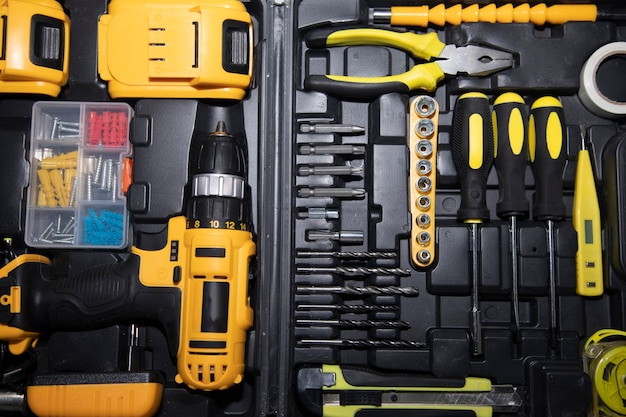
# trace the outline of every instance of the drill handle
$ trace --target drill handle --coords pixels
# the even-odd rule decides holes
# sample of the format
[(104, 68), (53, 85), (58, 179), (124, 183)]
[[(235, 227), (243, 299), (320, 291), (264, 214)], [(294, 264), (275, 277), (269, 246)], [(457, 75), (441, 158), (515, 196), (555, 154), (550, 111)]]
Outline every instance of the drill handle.
[(49, 266), (35, 262), (22, 263), (10, 272), (6, 278), (0, 279), (0, 296), (19, 293), (19, 301), (10, 305), (0, 305), (0, 321), (14, 328), (41, 333), (59, 331), (78, 331), (102, 328), (116, 324), (135, 323), (142, 323), (159, 326), (173, 342), (169, 348), (175, 354), (178, 345), (180, 308), (180, 290), (172, 287), (145, 287), (139, 279), (139, 268), (141, 261), (139, 256), (132, 254), (124, 262), (93, 267), (67, 278), (51, 279)]

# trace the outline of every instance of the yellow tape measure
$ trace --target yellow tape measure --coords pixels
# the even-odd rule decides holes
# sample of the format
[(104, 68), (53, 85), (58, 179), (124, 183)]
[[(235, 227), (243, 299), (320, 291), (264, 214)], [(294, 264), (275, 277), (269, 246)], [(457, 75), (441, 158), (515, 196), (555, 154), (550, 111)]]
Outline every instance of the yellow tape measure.
[(588, 361), (586, 369), (592, 380), (593, 387), (598, 397), (597, 407), (621, 415), (626, 415), (626, 332), (612, 329), (604, 329), (598, 331), (587, 340), (584, 347), (584, 356)]

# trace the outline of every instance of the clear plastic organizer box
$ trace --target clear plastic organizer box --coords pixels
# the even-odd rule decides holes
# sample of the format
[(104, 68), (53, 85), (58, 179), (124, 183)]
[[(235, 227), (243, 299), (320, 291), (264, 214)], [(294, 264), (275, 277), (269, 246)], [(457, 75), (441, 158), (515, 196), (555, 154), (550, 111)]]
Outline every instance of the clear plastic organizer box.
[(130, 155), (128, 131), (132, 108), (124, 103), (44, 102), (38, 102), (33, 105), (30, 156), (30, 181), (27, 202), (25, 242), (30, 246), (45, 248), (69, 247), (84, 248), (122, 248), (128, 245), (128, 216), (125, 197), (122, 191), (125, 159)]

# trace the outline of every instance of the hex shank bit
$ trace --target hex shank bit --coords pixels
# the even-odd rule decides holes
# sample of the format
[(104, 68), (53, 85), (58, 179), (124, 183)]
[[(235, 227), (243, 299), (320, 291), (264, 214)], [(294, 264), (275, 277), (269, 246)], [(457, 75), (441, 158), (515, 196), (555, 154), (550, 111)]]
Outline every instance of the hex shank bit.
[(345, 144), (339, 145), (327, 144), (310, 144), (308, 145), (301, 145), (299, 149), (300, 154), (307, 155), (331, 155), (335, 154), (352, 155), (361, 155), (365, 153), (365, 145), (357, 145)]

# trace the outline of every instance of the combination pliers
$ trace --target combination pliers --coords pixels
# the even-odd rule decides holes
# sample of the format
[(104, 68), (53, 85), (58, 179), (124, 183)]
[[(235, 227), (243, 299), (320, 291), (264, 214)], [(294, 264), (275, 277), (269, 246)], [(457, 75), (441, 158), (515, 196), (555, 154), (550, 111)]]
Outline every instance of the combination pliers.
[(470, 76), (484, 76), (512, 67), (514, 63), (513, 53), (475, 45), (458, 46), (441, 42), (436, 32), (421, 34), (372, 28), (357, 28), (351, 29), (323, 28), (309, 31), (304, 39), (308, 48), (322, 48), (340, 46), (370, 45), (389, 47), (405, 51), (414, 58), (430, 62), (415, 65), (407, 71), (399, 74), (374, 77), (361, 77), (341, 75), (310, 75), (304, 78), (304, 89), (325, 92), (343, 97), (366, 98), (392, 92), (408, 93), (413, 90), (433, 91), (446, 75), (464, 74)]

